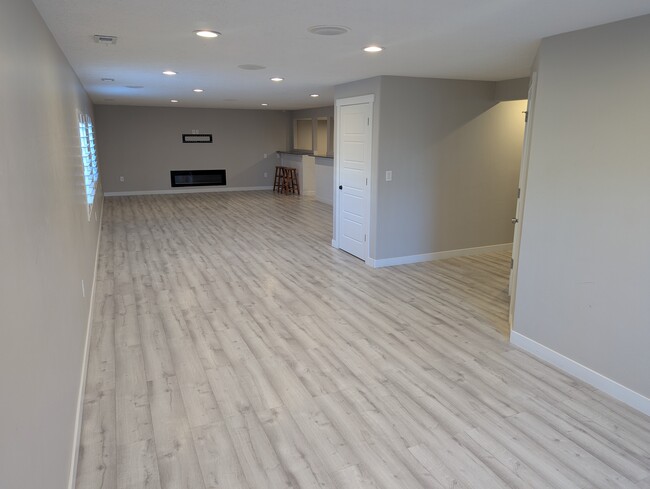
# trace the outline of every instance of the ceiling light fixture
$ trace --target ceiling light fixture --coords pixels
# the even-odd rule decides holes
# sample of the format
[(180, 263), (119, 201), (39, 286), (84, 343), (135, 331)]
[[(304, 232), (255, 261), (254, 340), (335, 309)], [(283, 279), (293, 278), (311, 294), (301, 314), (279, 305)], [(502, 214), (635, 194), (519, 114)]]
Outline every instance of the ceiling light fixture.
[(276, 82), (280, 82), (284, 80), (284, 78), (280, 77), (274, 77), (270, 78), (271, 81)]
[(310, 97), (315, 98), (319, 97), (319, 94), (314, 94), (316, 93), (312, 94), (311, 93)]
[(180, 100), (172, 99), (169, 101), (172, 103), (178, 103), (179, 101)]
[(377, 53), (383, 51), (383, 48), (378, 46), (372, 45), (373, 46), (369, 46), (363, 49), (363, 51), (370, 53)]
[(165, 75), (170, 76), (177, 75), (177, 72), (170, 70), (166, 70), (162, 72)]
[(267, 106), (270, 104), (266, 103), (262, 103), (261, 105), (266, 107)]
[(197, 93), (201, 93), (205, 90), (198, 88), (194, 89), (193, 88), (193, 92)]
[(216, 31), (206, 30), (198, 30), (193, 32), (199, 37), (208, 38), (215, 38), (221, 35), (222, 34)]
[(330, 25), (318, 25), (307, 28), (307, 30), (312, 34), (328, 36), (332, 36), (344, 34), (350, 31), (350, 28), (344, 26)]

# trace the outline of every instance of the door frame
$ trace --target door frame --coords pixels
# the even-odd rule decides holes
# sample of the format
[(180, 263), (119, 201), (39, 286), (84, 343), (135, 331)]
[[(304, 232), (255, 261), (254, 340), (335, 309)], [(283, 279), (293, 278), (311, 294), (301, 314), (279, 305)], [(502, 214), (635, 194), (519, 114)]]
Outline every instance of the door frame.
[(340, 223), (339, 215), (340, 209), (340, 194), (339, 190), (340, 180), (340, 132), (342, 127), (340, 116), (340, 109), (344, 106), (368, 104), (369, 114), (369, 136), (367, 143), (368, 164), (366, 170), (366, 176), (367, 182), (365, 194), (366, 216), (364, 224), (364, 233), (366, 237), (366, 243), (364, 249), (364, 255), (361, 259), (367, 263), (370, 257), (371, 227), (372, 194), (371, 190), (372, 186), (372, 156), (374, 125), (374, 94), (337, 99), (335, 100), (334, 141), (334, 168), (333, 174), (335, 195), (333, 199), (333, 227), (335, 235), (332, 241), (332, 247), (339, 249)]
[(509, 326), (511, 332), (513, 327), (516, 293), (516, 287), (518, 275), (519, 254), (520, 250), (522, 230), (524, 219), (525, 201), (529, 162), (534, 110), (537, 85), (537, 72), (533, 72), (531, 76), (531, 81), (529, 85), (527, 111), (521, 162), (519, 180), (519, 194), (515, 217), (517, 221), (515, 224), (513, 234), (512, 263), (510, 272), (509, 289), (510, 296), (509, 313)]

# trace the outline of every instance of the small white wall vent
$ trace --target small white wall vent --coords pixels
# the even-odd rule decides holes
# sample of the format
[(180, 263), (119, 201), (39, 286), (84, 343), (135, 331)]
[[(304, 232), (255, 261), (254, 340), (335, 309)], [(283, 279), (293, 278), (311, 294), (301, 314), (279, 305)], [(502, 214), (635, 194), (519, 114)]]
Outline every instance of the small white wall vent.
[(103, 35), (94, 35), (93, 37), (95, 42), (101, 44), (107, 45), (116, 44), (117, 40), (117, 36)]

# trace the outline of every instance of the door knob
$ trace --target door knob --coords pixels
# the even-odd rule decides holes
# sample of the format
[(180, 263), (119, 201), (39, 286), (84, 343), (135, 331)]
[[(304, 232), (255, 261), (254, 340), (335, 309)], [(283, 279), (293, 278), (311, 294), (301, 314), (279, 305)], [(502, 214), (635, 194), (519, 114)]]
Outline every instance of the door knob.
[(343, 186), (341, 185), (339, 185), (339, 190), (342, 190), (343, 188)]
[(518, 223), (520, 221), (516, 218), (512, 218), (511, 221), (514, 224)]

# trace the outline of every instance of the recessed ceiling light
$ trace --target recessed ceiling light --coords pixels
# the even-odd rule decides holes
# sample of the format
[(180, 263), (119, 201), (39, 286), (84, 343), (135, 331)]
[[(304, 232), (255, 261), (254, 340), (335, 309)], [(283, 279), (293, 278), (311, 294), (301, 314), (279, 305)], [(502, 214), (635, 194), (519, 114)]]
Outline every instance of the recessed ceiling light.
[(280, 82), (284, 80), (284, 78), (280, 77), (274, 77), (270, 78), (271, 81), (276, 82)]
[(383, 51), (383, 49), (382, 47), (371, 45), (373, 46), (369, 46), (363, 49), (365, 52), (372, 53), (377, 53)]
[(170, 70), (166, 70), (162, 72), (163, 74), (168, 76), (172, 76), (177, 74), (177, 72)]
[(316, 93), (312, 94), (311, 93), (310, 97), (315, 98), (319, 97), (319, 94), (314, 94)]
[(178, 103), (179, 101), (175, 99), (171, 99), (170, 102), (173, 103)]
[(192, 92), (201, 93), (205, 90), (198, 88), (192, 90), (194, 91)]
[(268, 106), (270, 104), (266, 103), (263, 103), (260, 105), (264, 106)]
[(197, 30), (199, 31), (195, 31), (195, 34), (200, 37), (209, 38), (215, 38), (221, 35), (219, 32), (208, 30)]
[(318, 25), (307, 28), (310, 33), (318, 35), (331, 36), (344, 34), (350, 31), (350, 28), (344, 26), (328, 25)]
[(251, 64), (242, 64), (237, 67), (243, 70), (261, 70), (266, 69), (266, 67), (261, 65)]

